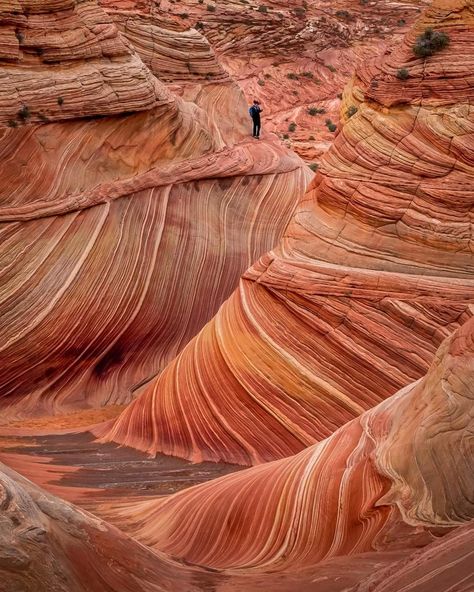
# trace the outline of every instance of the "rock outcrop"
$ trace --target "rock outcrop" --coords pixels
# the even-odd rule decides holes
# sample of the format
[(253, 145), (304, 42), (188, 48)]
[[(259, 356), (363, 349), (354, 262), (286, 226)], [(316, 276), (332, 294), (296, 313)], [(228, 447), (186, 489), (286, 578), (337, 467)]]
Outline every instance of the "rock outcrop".
[[(0, 402), (3, 420), (16, 415), (51, 413), (129, 401), (144, 382), (158, 373), (215, 313), (224, 299), (230, 295), (246, 267), (279, 239), (311, 175), (306, 166), (270, 137), (259, 144), (248, 137), (246, 104), (237, 86), (220, 68), (204, 39), (197, 33), (184, 34), (191, 62), (216, 72), (212, 80), (182, 80), (179, 71), (161, 81), (158, 53), (165, 51), (157, 42), (154, 57), (139, 49), (147, 65), (96, 2), (21, 2), (18, 8), (3, 8), (5, 27), (13, 18), (24, 24), (20, 32), (24, 48), (14, 60), (2, 59), (0, 71), (11, 81), (24, 77), (31, 101), (15, 82), (2, 87), (10, 94), (2, 115), (4, 121), (24, 105), (29, 109), (11, 125), (0, 127), (0, 233), (1, 294), (0, 299)], [(96, 82), (88, 82), (81, 75), (92, 68)], [(34, 36), (41, 53), (28, 52)], [(59, 84), (64, 102), (55, 101)], [(44, 113), (50, 123), (36, 123)], [(158, 35), (156, 27), (150, 25), (151, 35)]]
[[(265, 255), (244, 274), (239, 286), (213, 320), (116, 420), (96, 432), (104, 438), (153, 453), (161, 452), (190, 459), (255, 464), (291, 455), (320, 440), (425, 373), (440, 342), (471, 317), (474, 294), (472, 244), (473, 178), (473, 115), (466, 88), (455, 98), (453, 93), (434, 90), (453, 80), (471, 81), (474, 46), (471, 2), (443, 0), (435, 4), (399, 50), (405, 57), (416, 33), (433, 25), (450, 35), (450, 46), (424, 64), (430, 80), (420, 85), (422, 95), (407, 94), (407, 99), (390, 107), (386, 85), (379, 102), (377, 92), (379, 75), (390, 67), (395, 97), (402, 83), (389, 65), (400, 58), (389, 55), (362, 69), (345, 93), (345, 109), (353, 105), (356, 110), (347, 121), (291, 221), (279, 246)], [(462, 56), (450, 58), (462, 45)]]
[(144, 543), (158, 550), (200, 565), (221, 569), (297, 571), (338, 556), (349, 556), (374, 550), (407, 549), (421, 546), (474, 518), (474, 505), (470, 494), (474, 488), (474, 456), (472, 446), (474, 383), (474, 318), (442, 343), (426, 376), (405, 388), (338, 430), (329, 438), (291, 457), (235, 473), (186, 490), (169, 497), (128, 505), (113, 512), (118, 524)]

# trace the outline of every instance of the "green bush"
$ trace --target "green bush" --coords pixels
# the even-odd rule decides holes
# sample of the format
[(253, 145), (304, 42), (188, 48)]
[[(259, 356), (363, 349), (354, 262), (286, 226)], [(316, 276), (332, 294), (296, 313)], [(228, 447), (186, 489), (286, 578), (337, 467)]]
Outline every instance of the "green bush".
[(329, 64), (325, 66), (333, 73), (336, 72), (336, 68), (333, 65)]
[(309, 71), (306, 71), (302, 73), (302, 77), (303, 76), (307, 78), (312, 79), (314, 78), (314, 74), (313, 73)]
[(314, 116), (318, 114), (322, 114), (325, 113), (325, 109), (324, 108), (310, 107), (307, 111), (309, 115)]
[(291, 122), (288, 127), (288, 131), (293, 132), (296, 130), (297, 126), (295, 122)]
[(268, 11), (268, 10), (267, 6), (263, 5), (261, 5), (258, 7), (258, 11), (263, 13), (267, 13)]
[(12, 119), (8, 120), (8, 126), (12, 128), (16, 128), (18, 125), (17, 121)]
[(331, 124), (327, 126), (329, 131), (331, 132), (335, 132), (337, 130), (337, 126), (333, 123), (331, 123)]
[(28, 106), (24, 105), (18, 112), (18, 117), (24, 121), (25, 121), (31, 117), (31, 114)]
[(397, 23), (398, 26), (404, 26), (406, 23), (405, 19), (402, 18), (398, 20)]
[(346, 113), (349, 118), (352, 117), (356, 112), (357, 114), (358, 108), (354, 105), (350, 105)]
[(187, 13), (180, 13), (178, 16), (184, 19), (188, 19), (189, 18), (189, 14)]
[(206, 8), (207, 10), (207, 11), (211, 12), (215, 12), (216, 8), (214, 5), (208, 4)]
[(351, 14), (346, 10), (339, 10), (334, 14), (339, 18), (349, 19), (351, 18)]
[(264, 80), (259, 79), (258, 81), (257, 81), (260, 86), (265, 86), (265, 84)]
[(398, 79), (403, 80), (407, 80), (409, 77), (409, 72), (406, 68), (402, 68), (397, 70), (397, 74), (396, 75)]
[(283, 134), (282, 138), (283, 136), (283, 139), (287, 140), (285, 139), (289, 139), (289, 134), (285, 133), (286, 134)]
[(299, 78), (297, 74), (292, 72), (287, 74), (287, 78), (291, 80), (298, 80)]
[(448, 35), (440, 31), (435, 31), (431, 28), (427, 28), (422, 35), (417, 38), (413, 48), (414, 54), (418, 57), (426, 58), (441, 50), (449, 45), (449, 39)]
[(60, 96), (57, 98), (57, 102), (59, 106), (62, 106), (64, 104), (64, 100), (62, 96)]
[(315, 172), (318, 170), (319, 166), (317, 163), (312, 163), (308, 165), (311, 170)]

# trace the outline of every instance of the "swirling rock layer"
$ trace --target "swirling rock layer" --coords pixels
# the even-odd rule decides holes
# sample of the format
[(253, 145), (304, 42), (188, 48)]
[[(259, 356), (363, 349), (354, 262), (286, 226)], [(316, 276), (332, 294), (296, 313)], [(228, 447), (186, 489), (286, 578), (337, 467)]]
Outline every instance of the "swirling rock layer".
[[(371, 96), (372, 82), (356, 76), (345, 97), (347, 104), (356, 101), (359, 109), (346, 123), (295, 214), (279, 247), (268, 253), (244, 275), (237, 290), (208, 325), (117, 420), (97, 433), (105, 438), (153, 453), (162, 452), (190, 459), (254, 464), (294, 454), (323, 437), (425, 373), (440, 341), (472, 316), (474, 297), (472, 238), (474, 131), (472, 106), (467, 102), (439, 103), (433, 98), (388, 108)], [(453, 2), (448, 12), (442, 2), (427, 13), (424, 23), (448, 30), (452, 40), (450, 47), (457, 48), (461, 38), (470, 42), (463, 55), (474, 55), (469, 2)], [(453, 63), (446, 49), (443, 70), (436, 70), (440, 85), (449, 78), (450, 64), (454, 63), (458, 79), (460, 62), (469, 82), (471, 71), (468, 58)]]
[[(40, 25), (35, 31), (47, 44), (55, 34), (59, 53), (46, 78), (41, 75), (40, 87), (27, 83), (36, 100), (42, 100), (42, 84), (49, 90), (56, 84), (70, 85), (64, 73), (79, 79), (75, 68), (104, 67), (118, 68), (133, 59), (151, 82), (151, 103), (141, 100), (138, 113), (116, 115), (113, 99), (105, 106), (96, 98), (96, 85), (81, 84), (81, 99), (103, 116), (36, 125), (34, 116), (24, 116), (20, 127), (0, 128), (0, 278), (0, 357), (0, 402), (3, 420), (15, 415), (48, 413), (129, 401), (135, 391), (165, 366), (211, 317), (236, 286), (241, 273), (256, 258), (279, 239), (311, 174), (300, 160), (270, 140), (258, 144), (247, 140), (243, 121), (247, 116), (243, 95), (229, 76), (215, 76), (212, 82), (182, 83), (181, 99), (149, 70), (111, 20), (94, 2), (63, 2), (31, 4), (15, 11), (15, 18), (33, 20)], [(187, 40), (187, 53), (196, 52), (195, 62), (221, 72), (208, 45), (197, 32), (179, 37)], [(132, 88), (116, 94), (121, 111), (136, 110), (132, 103), (141, 86), (134, 76)], [(151, 37), (157, 40), (155, 56), (164, 52), (165, 32), (150, 25)], [(104, 39), (118, 50), (109, 56), (97, 35), (98, 20), (104, 23)], [(22, 76), (30, 69), (20, 60), (7, 65), (8, 72)], [(79, 49), (63, 51), (68, 30)], [(91, 115), (92, 111), (73, 108), (67, 117)], [(175, 72), (174, 86), (181, 79), (175, 62), (170, 62), (170, 70)], [(46, 48), (35, 60), (53, 59)], [(88, 22), (97, 36), (82, 31)], [(74, 61), (72, 70), (62, 62), (68, 58)], [(125, 72), (117, 70), (121, 82), (126, 82)], [(63, 92), (64, 103), (56, 108), (71, 104)]]
[(474, 320), (471, 320), (443, 342), (427, 375), (338, 430), (329, 438), (292, 457), (250, 468), (180, 492), (170, 497), (128, 505), (111, 511), (118, 523), (149, 546), (195, 563), (221, 569), (298, 570), (335, 557), (367, 552), (425, 545), (436, 535), (440, 535), (474, 518), (474, 505), (470, 495), (474, 487), (474, 451), (472, 444), (474, 386)]

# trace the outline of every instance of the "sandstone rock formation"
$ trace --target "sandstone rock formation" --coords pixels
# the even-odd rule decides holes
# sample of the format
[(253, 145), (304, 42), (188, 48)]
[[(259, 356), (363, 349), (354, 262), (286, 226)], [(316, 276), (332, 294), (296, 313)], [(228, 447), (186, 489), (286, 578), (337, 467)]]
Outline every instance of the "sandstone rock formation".
[[(113, 18), (127, 24), (124, 30), (133, 37), (143, 39), (139, 43), (149, 54), (152, 50), (142, 25), (152, 19), (169, 29), (192, 33), (187, 28), (194, 26), (205, 35), (216, 52), (220, 61), (244, 90), (249, 101), (257, 96), (263, 101), (265, 109), (264, 130), (277, 131), (289, 146), (308, 161), (317, 161), (332, 143), (335, 134), (327, 128), (326, 120), (330, 119), (337, 125), (339, 121), (340, 93), (356, 66), (394, 44), (427, 4), (427, 0), (397, 0), (389, 3), (339, 0), (328, 3), (324, 0), (284, 2), (243, 0), (239, 2), (224, 0), (204, 2), (164, 0), (159, 3), (143, 2), (139, 0), (101, 0), (101, 4)], [(314, 108), (325, 110), (324, 114), (313, 113)]]
[(471, 494), (474, 489), (474, 451), (472, 444), (474, 385), (474, 318), (441, 344), (427, 375), (342, 427), (327, 439), (291, 457), (235, 473), (186, 490), (169, 497), (128, 505), (112, 512), (120, 526), (147, 545), (176, 557), (211, 568), (274, 571), (297, 571), (337, 556), (348, 556), (369, 551), (419, 547), (474, 518), (474, 506)]
[[(152, 453), (161, 452), (190, 459), (252, 464), (289, 456), (317, 441), (425, 373), (441, 340), (471, 317), (474, 294), (472, 245), (473, 121), (469, 97), (471, 76), (474, 45), (471, 2), (439, 0), (397, 52), (363, 68), (345, 93), (344, 111), (353, 105), (357, 111), (347, 121), (287, 228), (282, 242), (245, 273), (237, 290), (204, 329), (116, 420), (96, 432), (102, 437)], [(450, 46), (424, 65), (429, 80), (421, 82), (419, 95), (412, 89), (401, 104), (387, 104), (388, 81), (383, 88), (377, 81), (388, 77), (397, 97), (401, 87), (393, 65), (407, 59), (415, 33), (433, 24), (450, 35)], [(458, 94), (437, 90), (452, 79), (462, 91)], [(413, 69), (422, 68), (419, 59), (412, 54)], [(453, 51), (461, 56), (450, 59)]]
[(139, 47), (144, 63), (132, 45), (95, 1), (22, 2), (2, 9), (2, 24), (7, 30), (19, 26), (15, 40), (21, 46), (14, 60), (5, 54), (0, 62), (0, 75), (5, 77), (5, 102), (0, 101), (0, 122), (16, 116), (14, 125), (0, 127), (0, 233), (1, 294), (0, 299), (0, 402), (3, 420), (16, 415), (51, 413), (129, 401), (140, 386), (161, 370), (215, 313), (221, 303), (233, 291), (244, 268), (279, 239), (311, 174), (301, 161), (270, 138), (258, 145), (248, 137), (246, 104), (237, 86), (219, 67), (209, 46), (198, 33), (182, 34), (192, 65), (215, 72), (211, 80), (182, 80), (178, 62), (169, 62), (170, 73), (162, 82), (159, 55), (165, 44), (165, 32), (149, 24), (156, 52), (150, 57)]
[(317, 581), (320, 592), (363, 592), (367, 590), (399, 590), (393, 583), (402, 581), (409, 591), (424, 592), (435, 582), (463, 592), (472, 588), (472, 571), (470, 561), (474, 532), (474, 523), (460, 527), (420, 551), (412, 553), (408, 549), (386, 552), (368, 553), (326, 561), (312, 569), (295, 572), (264, 573), (216, 571), (181, 563), (145, 547), (109, 524), (43, 491), (1, 464), (0, 483), (0, 592), (49, 592), (54, 589), (60, 592), (208, 592), (255, 592), (265, 588), (280, 592), (298, 591), (310, 592)]
[[(198, 568), (184, 568), (170, 559), (159, 556), (101, 520), (66, 503), (48, 494), (5, 466), (1, 465), (0, 486), (0, 591), (5, 592), (119, 592), (152, 592), (205, 590), (205, 586), (193, 582), (199, 579), (200, 572)], [(206, 574), (200, 575), (204, 583)]]

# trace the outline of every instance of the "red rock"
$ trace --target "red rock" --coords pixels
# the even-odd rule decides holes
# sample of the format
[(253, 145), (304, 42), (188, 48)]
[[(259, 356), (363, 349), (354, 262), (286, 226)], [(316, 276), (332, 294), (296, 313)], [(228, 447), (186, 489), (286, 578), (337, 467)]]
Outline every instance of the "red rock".
[[(346, 122), (291, 221), (279, 246), (265, 255), (244, 274), (239, 287), (214, 318), (182, 352), (115, 421), (98, 431), (103, 438), (153, 453), (160, 452), (190, 459), (255, 464), (289, 456), (330, 435), (333, 431), (425, 373), (440, 341), (471, 316), (474, 297), (471, 214), (474, 202), (472, 164), (474, 143), (472, 123), (467, 102), (439, 103), (428, 100), (391, 108), (364, 97), (362, 84), (357, 76), (345, 95), (359, 98), (358, 111)], [(437, 5), (424, 18), (427, 23), (443, 13)], [(458, 2), (453, 3), (453, 13), (467, 14)], [(447, 74), (451, 63), (447, 48), (445, 57)], [(474, 55), (474, 48), (466, 47), (465, 55)]]
[[(298, 571), (335, 557), (369, 552), (416, 548), (474, 518), (474, 506), (470, 495), (474, 486), (474, 455), (468, 440), (473, 428), (472, 405), (474, 380), (474, 318), (442, 343), (426, 376), (405, 388), (338, 430), (330, 437), (292, 457), (268, 463), (216, 479), (167, 497), (139, 503), (130, 503), (110, 511), (110, 517), (135, 538), (158, 550), (193, 563), (219, 569), (263, 571)], [(438, 549), (447, 570), (448, 578), (462, 578), (450, 569), (449, 551), (462, 559), (473, 534), (466, 531), (461, 550), (448, 544)], [(427, 550), (420, 562), (422, 571), (435, 563)], [(417, 561), (411, 558), (412, 570), (404, 575), (407, 581), (414, 581)], [(467, 574), (467, 556), (461, 573)]]

